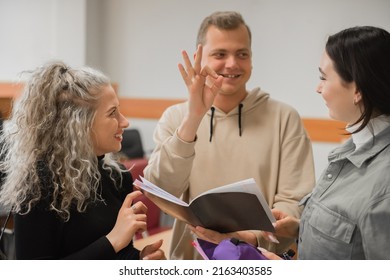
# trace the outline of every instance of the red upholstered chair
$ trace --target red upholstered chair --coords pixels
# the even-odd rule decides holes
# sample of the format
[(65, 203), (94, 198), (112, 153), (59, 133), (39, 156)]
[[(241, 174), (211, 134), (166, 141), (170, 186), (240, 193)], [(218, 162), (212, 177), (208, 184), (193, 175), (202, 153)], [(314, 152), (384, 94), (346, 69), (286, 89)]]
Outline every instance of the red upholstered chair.
[[(126, 156), (120, 160), (123, 165), (130, 171), (134, 180), (136, 179), (141, 180), (139, 176), (143, 176), (143, 171), (147, 164), (148, 160), (144, 155), (144, 153), (141, 138), (138, 130), (134, 129), (126, 129), (124, 132), (123, 137), (121, 154)], [(143, 233), (144, 237), (150, 235), (166, 230), (171, 228), (169, 227), (164, 227), (160, 226), (161, 210), (151, 201), (145, 196), (141, 195), (133, 202), (141, 201), (145, 204), (148, 209), (147, 216), (147, 231)], [(136, 239), (142, 238), (141, 234), (137, 234)]]
[[(147, 214), (147, 231), (141, 234), (136, 234), (135, 238), (138, 239), (144, 237), (142, 236), (147, 236), (151, 235), (170, 229), (170, 227), (164, 227), (160, 225), (161, 210), (149, 199), (145, 195), (141, 195), (134, 200), (134, 203), (141, 200), (145, 204), (148, 209)], [(122, 160), (122, 164), (123, 163), (127, 169), (129, 169), (134, 179), (138, 179), (141, 180), (139, 176), (143, 176), (143, 170), (147, 164), (147, 159), (130, 159), (128, 160)]]
[(146, 158), (137, 158), (133, 159), (122, 159), (121, 161), (124, 166), (129, 170), (132, 175), (134, 181), (136, 179), (141, 180), (140, 176), (143, 176), (143, 171), (145, 167), (146, 167), (148, 163), (148, 159)]

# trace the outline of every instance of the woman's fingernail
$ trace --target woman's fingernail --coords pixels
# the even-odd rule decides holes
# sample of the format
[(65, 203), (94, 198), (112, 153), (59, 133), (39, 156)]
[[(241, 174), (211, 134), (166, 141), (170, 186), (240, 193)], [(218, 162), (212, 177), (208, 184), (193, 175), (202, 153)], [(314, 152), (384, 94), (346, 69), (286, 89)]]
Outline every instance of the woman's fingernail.
[(261, 247), (257, 247), (257, 248), (261, 253), (265, 253), (269, 251)]
[(279, 243), (279, 242), (277, 238), (271, 233), (269, 233), (267, 234), (269, 239), (274, 243), (280, 244)]

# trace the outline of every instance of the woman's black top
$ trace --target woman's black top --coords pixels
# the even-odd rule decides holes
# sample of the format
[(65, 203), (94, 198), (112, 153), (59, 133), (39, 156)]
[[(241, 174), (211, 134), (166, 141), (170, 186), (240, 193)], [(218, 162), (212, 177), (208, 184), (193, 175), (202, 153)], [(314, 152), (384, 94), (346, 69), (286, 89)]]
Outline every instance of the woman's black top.
[[(87, 259), (91, 260), (98, 259), (139, 259), (139, 251), (133, 247), (132, 241), (127, 247), (116, 253), (108, 240), (105, 236), (111, 231), (115, 224), (118, 212), (127, 194), (133, 190), (132, 179), (130, 172), (123, 173), (122, 185), (120, 187), (120, 181), (118, 175), (116, 179), (117, 183), (117, 188), (110, 177), (109, 172), (102, 168), (102, 157), (99, 157), (99, 169), (101, 173), (101, 183), (99, 188), (99, 192), (103, 200), (89, 203), (86, 211), (81, 213), (73, 209), (70, 214), (70, 218), (67, 222), (60, 218), (56, 212), (48, 209), (49, 204), (47, 200), (43, 198), (27, 215), (15, 215), (15, 233), (16, 255), (16, 259)], [(45, 179), (46, 183), (45, 189), (50, 192), (50, 180)]]

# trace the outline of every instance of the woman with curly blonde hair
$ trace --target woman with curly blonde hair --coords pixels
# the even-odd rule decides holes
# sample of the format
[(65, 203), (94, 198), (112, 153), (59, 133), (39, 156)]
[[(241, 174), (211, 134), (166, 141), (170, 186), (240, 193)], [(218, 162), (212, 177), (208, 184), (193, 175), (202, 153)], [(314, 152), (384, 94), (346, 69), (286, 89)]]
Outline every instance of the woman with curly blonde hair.
[(161, 241), (147, 246), (140, 252), (133, 247), (132, 240), (135, 233), (146, 229), (146, 206), (141, 202), (132, 205), (133, 199), (140, 195), (139, 191), (133, 192), (131, 174), (115, 161), (111, 153), (121, 150), (122, 132), (130, 123), (119, 111), (119, 101), (107, 77), (98, 71), (87, 67), (73, 69), (60, 61), (46, 64), (32, 72), (22, 94), (14, 108), (10, 119), (5, 125), (2, 137), (1, 170), (5, 175), (0, 192), (0, 203), (14, 211), (15, 229), (16, 257), (20, 259), (158, 259), (166, 258), (160, 249)]

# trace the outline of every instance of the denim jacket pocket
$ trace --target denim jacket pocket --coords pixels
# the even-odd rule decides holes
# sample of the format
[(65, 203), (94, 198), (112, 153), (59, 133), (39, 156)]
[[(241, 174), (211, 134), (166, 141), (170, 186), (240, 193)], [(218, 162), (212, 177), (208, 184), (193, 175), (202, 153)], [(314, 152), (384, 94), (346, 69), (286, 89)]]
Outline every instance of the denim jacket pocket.
[(338, 213), (331, 210), (320, 204), (316, 204), (308, 221), (309, 224), (323, 234), (329, 237), (343, 242), (347, 244), (351, 242), (356, 226), (357, 225)]

